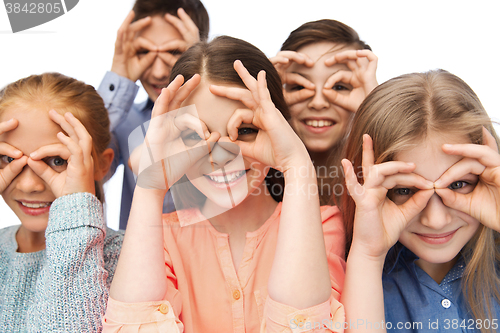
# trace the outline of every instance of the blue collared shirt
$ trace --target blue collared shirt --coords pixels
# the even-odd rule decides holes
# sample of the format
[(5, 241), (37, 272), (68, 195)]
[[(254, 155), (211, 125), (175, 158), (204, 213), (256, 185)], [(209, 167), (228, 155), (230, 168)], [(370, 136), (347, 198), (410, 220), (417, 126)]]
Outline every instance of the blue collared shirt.
[[(386, 259), (383, 276), (384, 302), (386, 323), (388, 331), (407, 332), (480, 332), (479, 327), (483, 324), (473, 319), (472, 313), (468, 308), (467, 302), (462, 291), (462, 277), (465, 267), (464, 259), (460, 258), (439, 284), (435, 281), (415, 263), (418, 257), (398, 242), (389, 252)], [(489, 318), (489, 323), (484, 324), (500, 326), (500, 305), (493, 299), (493, 318)]]
[[(133, 103), (139, 87), (133, 82), (112, 72), (107, 72), (98, 89), (98, 92), (103, 99), (110, 119), (110, 129), (112, 133), (112, 140), (110, 147), (114, 150), (115, 154), (113, 162), (108, 174), (110, 178), (115, 172), (118, 165), (124, 164), (124, 173), (121, 204), (120, 211), (120, 220), (119, 229), (125, 229), (127, 223), (132, 201), (133, 194), (136, 183), (136, 177), (128, 166), (128, 160), (133, 149), (142, 144), (143, 140), (129, 140), (130, 133), (139, 126), (147, 122), (151, 119), (152, 110), (154, 103), (149, 99), (141, 103), (135, 104)], [(172, 198), (169, 192), (165, 197), (163, 212), (168, 213), (175, 210)]]

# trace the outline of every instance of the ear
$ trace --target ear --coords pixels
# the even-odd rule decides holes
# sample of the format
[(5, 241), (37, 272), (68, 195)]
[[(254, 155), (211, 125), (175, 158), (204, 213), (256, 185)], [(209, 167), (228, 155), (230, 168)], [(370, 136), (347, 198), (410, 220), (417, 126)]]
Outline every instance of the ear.
[(114, 156), (114, 152), (112, 148), (107, 148), (101, 155), (100, 162), (97, 166), (96, 164), (96, 168), (94, 171), (94, 180), (96, 181), (100, 181), (105, 177), (109, 170), (111, 166)]

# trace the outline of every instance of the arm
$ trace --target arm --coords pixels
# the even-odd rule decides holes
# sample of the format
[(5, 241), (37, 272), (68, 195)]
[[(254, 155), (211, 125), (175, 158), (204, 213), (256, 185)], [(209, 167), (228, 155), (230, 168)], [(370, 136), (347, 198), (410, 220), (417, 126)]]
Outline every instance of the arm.
[(45, 332), (63, 330), (70, 332), (100, 332), (102, 327), (101, 320), (106, 306), (108, 295), (107, 272), (105, 268), (103, 248), (105, 233), (105, 225), (101, 204), (96, 197), (88, 193), (76, 193), (61, 197), (52, 204), (48, 226), (46, 232), (46, 258), (42, 269), (37, 281), (35, 300), (28, 310), (28, 330), (35, 332), (41, 331)]
[[(360, 185), (351, 162), (344, 159), (342, 163), (345, 173), (347, 188), (356, 205), (352, 243), (347, 262), (346, 277), (341, 300), (345, 307), (347, 323), (356, 323), (347, 327), (346, 332), (384, 332), (386, 328), (382, 325), (366, 325), (366, 323), (377, 323), (382, 324), (385, 320), (382, 280), (382, 271), (387, 252), (397, 241), (401, 233), (412, 219), (425, 208), (430, 197), (434, 194), (433, 183), (413, 173), (415, 165), (396, 161), (374, 164), (373, 145), (370, 136), (364, 135), (363, 140), (362, 166), (364, 183)], [(397, 205), (387, 197), (388, 189), (393, 189), (397, 185), (408, 186), (420, 189), (405, 203)]]

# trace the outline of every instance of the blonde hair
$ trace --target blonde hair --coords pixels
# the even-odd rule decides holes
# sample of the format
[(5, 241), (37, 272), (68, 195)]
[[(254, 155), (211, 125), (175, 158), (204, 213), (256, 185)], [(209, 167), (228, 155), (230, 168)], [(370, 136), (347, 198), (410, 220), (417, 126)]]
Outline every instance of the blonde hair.
[[(363, 183), (361, 168), (362, 156), (362, 137), (365, 133), (370, 135), (373, 141), (375, 164), (393, 160), (398, 153), (413, 148), (425, 139), (429, 133), (437, 132), (451, 134), (466, 135), (473, 144), (483, 144), (482, 130), (484, 126), (495, 138), (498, 144), (499, 140), (493, 128), (491, 121), (475, 93), (463, 80), (445, 70), (436, 70), (423, 73), (416, 73), (399, 76), (388, 81), (374, 89), (361, 105), (353, 121), (344, 151), (344, 157), (353, 162), (359, 182)], [(462, 282), (465, 296), (474, 316), (479, 319), (491, 318), (491, 295), (500, 300), (499, 289), (500, 281), (494, 265), (500, 258), (498, 247), (498, 233), (481, 224), (475, 235), (461, 251), (467, 265), (464, 274)], [(343, 193), (341, 197), (336, 199), (342, 210), (347, 233), (347, 247), (351, 245), (354, 219), (355, 203), (347, 193)], [(489, 331), (482, 328), (483, 333)]]
[[(93, 87), (75, 79), (63, 75), (58, 73), (45, 73), (40, 75), (33, 75), (19, 80), (8, 85), (0, 91), (0, 113), (4, 110), (11, 106), (19, 103), (50, 107), (50, 109), (54, 109), (60, 113), (71, 112), (76, 118), (80, 120), (92, 137), (92, 156), (97, 169), (102, 162), (101, 156), (110, 143), (111, 137), (109, 129), (109, 120), (107, 112), (102, 99)], [(104, 195), (101, 182), (96, 182), (95, 186), (97, 198), (104, 203)]]

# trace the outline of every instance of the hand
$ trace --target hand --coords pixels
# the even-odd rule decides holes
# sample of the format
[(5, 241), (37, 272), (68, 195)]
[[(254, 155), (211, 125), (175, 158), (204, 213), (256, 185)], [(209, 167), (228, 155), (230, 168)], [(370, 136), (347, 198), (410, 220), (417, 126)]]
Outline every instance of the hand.
[[(378, 58), (369, 50), (348, 50), (337, 54), (325, 60), (325, 65), (330, 66), (341, 63), (346, 64), (351, 71), (340, 70), (331, 76), (324, 85), (323, 92), (331, 102), (338, 105), (351, 112), (356, 112), (360, 105), (366, 97), (378, 84), (376, 78), (376, 73)], [(340, 92), (333, 89), (337, 82), (341, 82), (349, 85), (353, 88), (347, 93)]]
[(147, 68), (151, 66), (156, 57), (158, 50), (157, 46), (152, 43), (148, 40), (142, 37), (136, 37), (137, 33), (151, 24), (151, 17), (146, 17), (132, 23), (135, 14), (132, 10), (127, 16), (118, 31), (115, 45), (115, 49), (111, 71), (119, 75), (127, 78), (134, 82), (138, 80)]
[[(286, 173), (289, 168), (311, 163), (307, 150), (281, 113), (272, 102), (267, 86), (265, 72), (261, 70), (256, 81), (238, 59), (234, 64), (235, 69), (248, 89), (211, 85), (209, 90), (216, 95), (240, 101), (249, 109), (237, 109), (228, 122), (227, 129), (230, 140), (235, 142), (240, 148), (243, 155), (253, 158), (262, 163)], [(238, 140), (238, 127), (243, 123), (252, 124), (257, 127), (259, 131), (254, 141), (248, 142)]]
[(177, 12), (178, 17), (175, 16), (168, 13), (165, 16), (166, 21), (172, 25), (178, 30), (182, 37), (188, 48), (200, 41), (199, 30), (198, 28), (189, 15), (185, 12), (183, 8), (179, 8)]
[[(29, 167), (44, 181), (49, 185), (56, 198), (73, 193), (86, 192), (95, 194), (94, 169), (94, 162), (91, 154), (93, 146), (91, 136), (79, 120), (69, 112), (62, 115), (53, 110), (49, 111), (49, 117), (65, 131), (68, 135), (58, 132), (57, 137), (61, 143), (41, 147), (30, 155), (28, 162)], [(50, 158), (49, 162), (46, 160)]]
[(278, 72), (284, 86), (283, 92), (287, 105), (292, 105), (306, 100), (315, 95), (315, 85), (304, 77), (298, 74), (286, 72), (292, 63), (296, 63), (310, 68), (314, 66), (313, 60), (309, 58), (309, 56), (305, 54), (292, 51), (280, 51), (276, 56), (269, 59)]
[[(205, 125), (197, 115), (195, 105), (179, 108), (181, 104), (198, 85), (201, 79), (197, 73), (183, 85), (184, 79), (179, 75), (170, 83), (168, 87), (163, 89), (153, 108), (151, 120), (146, 135), (144, 144), (140, 147), (140, 156), (137, 185), (143, 188), (160, 190), (166, 192), (176, 181), (180, 179), (193, 164), (201, 158), (209, 154), (212, 145), (220, 138), (220, 134), (216, 132), (210, 133)], [(196, 136), (196, 142), (192, 146), (186, 145), (184, 135), (191, 137)], [(137, 150), (132, 153), (131, 166), (137, 165), (138, 154)]]
[[(15, 177), (22, 171), (24, 167), (27, 163), (28, 157), (23, 155), (21, 151), (8, 144), (4, 142), (0, 142), (0, 194), (7, 188)], [(0, 122), (0, 136), (7, 132), (14, 130), (18, 125), (18, 121), (15, 119), (11, 119), (7, 121)]]
[[(446, 154), (463, 156), (464, 158), (451, 167), (435, 182), (436, 192), (442, 199), (445, 205), (469, 215), (478, 220), (486, 226), (500, 232), (500, 156), (498, 152), (498, 148), (494, 137), (483, 127), (483, 145), (471, 144), (463, 144), (443, 145), (442, 149)], [(474, 188), (474, 182), (469, 181), (471, 184), (460, 184), (467, 179), (468, 174), (476, 175), (480, 176)], [(457, 186), (463, 186), (463, 191), (457, 189), (453, 190), (448, 187), (457, 182)], [(466, 189), (466, 186), (473, 187), (472, 191)]]
[[(433, 183), (414, 173), (415, 165), (399, 161), (392, 161), (374, 165), (373, 143), (369, 135), (365, 134), (363, 138), (363, 146), (362, 165), (364, 182), (361, 186), (357, 179), (356, 172), (350, 162), (345, 159), (341, 161), (345, 174), (347, 188), (356, 204), (353, 239), (352, 247), (372, 258), (385, 258), (386, 253), (397, 241), (401, 233), (415, 216), (425, 208), (430, 197), (434, 194)], [(397, 205), (387, 197), (388, 190), (393, 188), (397, 185), (406, 186), (413, 186), (420, 189), (411, 198), (401, 205)]]

